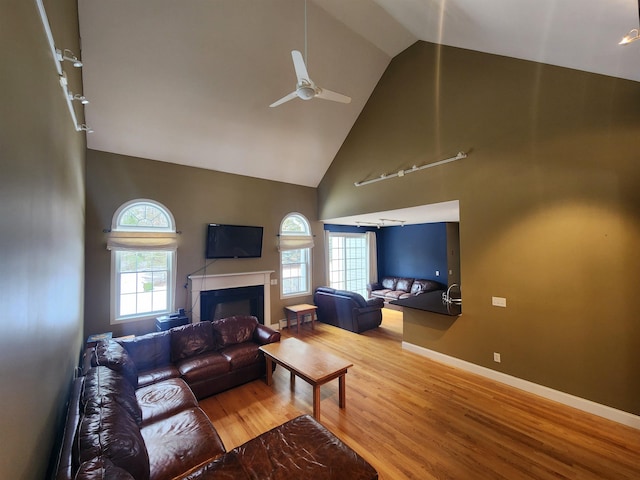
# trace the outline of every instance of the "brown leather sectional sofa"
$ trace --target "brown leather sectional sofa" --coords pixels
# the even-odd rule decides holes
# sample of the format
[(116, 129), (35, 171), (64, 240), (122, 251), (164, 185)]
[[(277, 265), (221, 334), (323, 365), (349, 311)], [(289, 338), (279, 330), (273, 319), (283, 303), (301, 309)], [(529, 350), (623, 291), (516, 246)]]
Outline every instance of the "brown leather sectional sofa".
[(86, 371), (74, 381), (56, 480), (91, 480), (95, 479), (136, 480), (203, 479), (336, 478), (377, 479), (376, 470), (310, 416), (298, 417), (228, 452), (211, 422), (198, 405), (197, 399), (265, 375), (266, 362), (257, 347), (280, 339), (280, 334), (258, 323), (255, 317), (239, 316), (212, 322), (202, 322), (142, 336), (129, 340), (101, 342), (87, 352)]
[(367, 287), (369, 298), (380, 298), (387, 302), (402, 299), (432, 291), (441, 290), (446, 290), (446, 286), (436, 281), (425, 279), (418, 279), (402, 277), (384, 276), (378, 282), (370, 284)]

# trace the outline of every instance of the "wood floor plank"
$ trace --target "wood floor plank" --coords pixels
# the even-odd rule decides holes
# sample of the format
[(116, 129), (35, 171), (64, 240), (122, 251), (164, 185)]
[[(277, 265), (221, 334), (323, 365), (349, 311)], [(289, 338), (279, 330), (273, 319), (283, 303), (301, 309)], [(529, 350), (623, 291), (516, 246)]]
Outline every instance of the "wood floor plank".
[[(300, 332), (283, 330), (282, 337), (294, 336), (354, 363), (346, 375), (346, 409), (339, 409), (338, 380), (321, 386), (321, 422), (374, 466), (382, 479), (525, 479), (640, 480), (640, 431), (586, 413), (434, 361), (402, 349), (402, 313), (385, 308), (382, 327), (359, 335), (317, 322), (314, 330), (304, 324)], [(313, 389), (300, 379), (291, 387), (288, 370), (276, 368), (271, 388), (261, 379), (203, 400), (199, 403), (216, 427), (227, 449), (233, 448), (263, 432), (299, 415), (313, 412)]]

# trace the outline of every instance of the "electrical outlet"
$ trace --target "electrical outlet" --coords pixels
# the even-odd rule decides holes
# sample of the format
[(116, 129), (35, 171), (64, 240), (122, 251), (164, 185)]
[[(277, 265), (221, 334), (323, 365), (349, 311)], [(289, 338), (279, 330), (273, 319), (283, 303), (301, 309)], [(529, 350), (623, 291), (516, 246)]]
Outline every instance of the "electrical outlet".
[(501, 363), (501, 354), (496, 352), (494, 352), (493, 355), (494, 362), (499, 363)]
[(278, 280), (274, 278), (275, 279), (270, 279), (270, 284), (272, 285), (276, 285), (278, 284)]
[(506, 298), (502, 297), (497, 297), (493, 296), (492, 299), (492, 305), (495, 306), (506, 308), (507, 304), (507, 302)]

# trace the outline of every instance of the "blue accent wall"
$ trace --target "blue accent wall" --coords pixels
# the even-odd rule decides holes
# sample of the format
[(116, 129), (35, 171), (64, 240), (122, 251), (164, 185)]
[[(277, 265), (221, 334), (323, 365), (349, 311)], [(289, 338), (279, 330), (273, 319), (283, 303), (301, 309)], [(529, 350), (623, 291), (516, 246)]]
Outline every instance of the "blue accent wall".
[[(426, 224), (386, 227), (380, 229), (377, 237), (378, 241), (378, 276), (394, 276), (418, 278), (435, 280), (447, 284), (447, 239), (445, 223), (430, 223)], [(436, 276), (435, 271), (440, 271), (440, 276)]]

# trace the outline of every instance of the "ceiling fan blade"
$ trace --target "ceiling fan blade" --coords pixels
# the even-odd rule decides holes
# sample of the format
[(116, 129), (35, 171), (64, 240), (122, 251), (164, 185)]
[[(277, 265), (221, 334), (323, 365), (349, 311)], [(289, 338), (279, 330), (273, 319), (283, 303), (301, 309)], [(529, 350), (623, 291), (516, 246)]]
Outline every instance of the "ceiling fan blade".
[(298, 82), (299, 84), (303, 80), (310, 82), (310, 78), (308, 74), (304, 60), (301, 53), (294, 49), (291, 53)]
[(295, 98), (297, 98), (297, 92), (295, 91), (291, 93), (271, 104), (270, 107), (275, 107), (280, 105)]
[(351, 98), (349, 97), (333, 91), (319, 88), (319, 90), (315, 97), (319, 98), (334, 101), (347, 104), (351, 102)]

